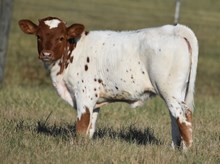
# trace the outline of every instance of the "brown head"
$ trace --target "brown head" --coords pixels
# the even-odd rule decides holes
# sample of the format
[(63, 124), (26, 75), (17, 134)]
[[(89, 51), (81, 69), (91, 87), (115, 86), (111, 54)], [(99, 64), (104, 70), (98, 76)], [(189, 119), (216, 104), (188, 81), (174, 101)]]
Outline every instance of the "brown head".
[(55, 17), (48, 17), (43, 19), (39, 20), (39, 25), (37, 25), (31, 21), (26, 19), (22, 20), (19, 21), (19, 25), (21, 29), (24, 33), (36, 35), (38, 48), (39, 58), (40, 59), (44, 62), (49, 63), (53, 63), (59, 59), (60, 59), (66, 55), (67, 55), (68, 51), (72, 51), (76, 44), (76, 42), (81, 36), (84, 30), (84, 26), (80, 24), (73, 24), (67, 28), (65, 23), (61, 20)]

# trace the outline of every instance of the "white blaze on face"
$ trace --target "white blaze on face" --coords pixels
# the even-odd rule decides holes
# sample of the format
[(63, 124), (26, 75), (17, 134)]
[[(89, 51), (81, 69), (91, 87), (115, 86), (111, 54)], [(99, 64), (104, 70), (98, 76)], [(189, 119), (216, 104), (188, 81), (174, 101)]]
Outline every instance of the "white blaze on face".
[(61, 24), (61, 21), (57, 19), (51, 19), (53, 20), (48, 20), (44, 21), (45, 24), (49, 26), (50, 29), (55, 28), (57, 28), (59, 24), (60, 22)]

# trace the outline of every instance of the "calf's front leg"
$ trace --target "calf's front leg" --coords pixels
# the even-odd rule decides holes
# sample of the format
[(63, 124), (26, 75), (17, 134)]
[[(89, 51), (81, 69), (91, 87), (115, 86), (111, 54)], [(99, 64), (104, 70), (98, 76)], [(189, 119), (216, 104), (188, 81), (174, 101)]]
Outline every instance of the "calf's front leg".
[[(76, 132), (77, 134), (82, 136), (86, 136), (90, 122), (90, 112), (88, 108), (86, 108), (84, 113), (83, 113), (79, 116), (77, 116), (76, 127)], [(80, 112), (78, 111), (77, 111), (78, 113)]]
[(92, 138), (94, 134), (95, 130), (95, 126), (97, 118), (99, 112), (99, 108), (97, 108), (93, 110), (88, 110), (90, 109), (86, 107), (85, 110), (85, 112), (81, 114), (81, 117), (77, 117), (76, 126), (76, 133), (81, 136), (89, 136), (89, 138)]

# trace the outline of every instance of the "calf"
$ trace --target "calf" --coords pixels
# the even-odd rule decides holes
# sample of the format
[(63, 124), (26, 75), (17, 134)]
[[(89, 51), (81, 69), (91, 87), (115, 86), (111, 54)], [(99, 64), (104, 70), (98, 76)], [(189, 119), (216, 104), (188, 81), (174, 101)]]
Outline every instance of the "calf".
[(169, 110), (172, 127), (172, 143), (173, 147), (179, 147), (183, 142), (183, 147), (188, 149), (192, 144), (192, 124), (193, 96), (197, 65), (198, 55), (198, 45), (197, 40), (194, 34), (188, 27), (181, 25), (167, 25), (155, 28), (149, 28), (132, 31), (124, 31), (120, 32), (110, 31), (93, 31), (87, 32), (82, 24), (73, 24), (69, 27), (61, 20), (55, 17), (49, 17), (39, 20), (39, 26), (28, 20), (19, 20), (19, 26), (24, 33), (36, 35), (38, 48), (39, 57), (49, 69), (53, 84), (59, 95), (73, 107), (77, 110), (77, 114), (76, 129), (77, 133), (86, 135), (92, 137), (94, 133), (96, 120), (100, 107), (109, 103), (116, 102), (125, 102), (131, 104), (132, 108), (142, 105), (144, 101), (155, 95), (159, 95), (165, 102)]

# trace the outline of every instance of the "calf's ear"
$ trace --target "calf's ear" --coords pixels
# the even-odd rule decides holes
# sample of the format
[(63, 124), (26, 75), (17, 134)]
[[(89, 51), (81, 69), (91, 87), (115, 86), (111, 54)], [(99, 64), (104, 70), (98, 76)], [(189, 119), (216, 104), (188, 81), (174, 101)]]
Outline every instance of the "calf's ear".
[(29, 20), (27, 20), (23, 19), (25, 20), (20, 20), (18, 23), (21, 29), (24, 33), (31, 34), (35, 34), (37, 30), (38, 26), (31, 21)]
[(84, 25), (80, 24), (74, 24), (70, 26), (67, 28), (67, 33), (69, 38), (79, 38), (83, 32), (85, 28)]

